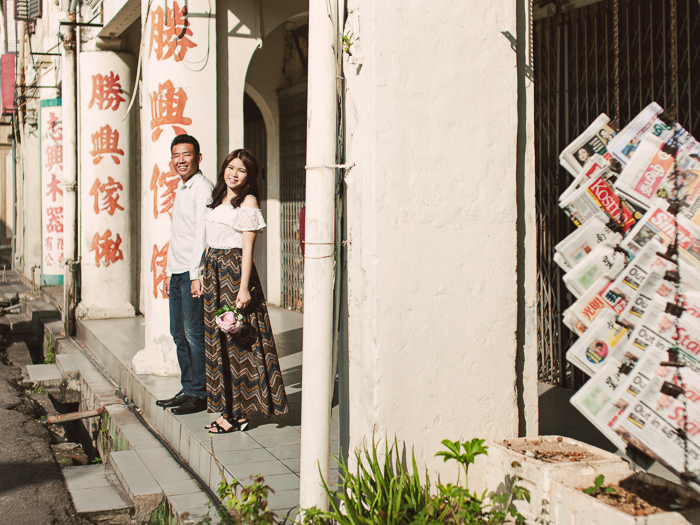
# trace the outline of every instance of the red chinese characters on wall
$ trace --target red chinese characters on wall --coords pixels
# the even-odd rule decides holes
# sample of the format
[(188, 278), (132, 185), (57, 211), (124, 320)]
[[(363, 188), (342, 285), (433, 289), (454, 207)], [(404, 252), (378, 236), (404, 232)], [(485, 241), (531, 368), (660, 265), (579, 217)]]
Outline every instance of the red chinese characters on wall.
[(47, 217), (46, 228), (47, 232), (63, 233), (63, 206), (56, 206), (54, 207), (46, 207)]
[[(97, 115), (111, 114), (119, 109), (125, 98), (119, 75), (112, 71), (92, 75), (92, 93), (88, 108), (98, 112)], [(120, 135), (118, 130), (103, 121), (97, 120), (89, 135), (92, 148), (88, 151), (92, 159), (92, 164), (97, 166), (104, 162), (120, 165), (125, 155), (119, 144)], [(101, 178), (96, 176), (88, 193), (93, 203), (92, 209), (97, 216), (104, 213), (112, 217), (118, 212), (124, 212), (125, 208), (119, 200), (124, 188), (123, 183), (108, 174)], [(107, 266), (125, 259), (121, 247), (122, 239), (120, 234), (107, 228), (103, 233), (95, 232), (89, 248), (89, 252), (94, 252), (96, 266)]]
[(54, 141), (62, 141), (62, 125), (59, 120), (57, 116), (54, 112), (50, 112), (49, 118), (47, 120), (47, 130), (44, 136), (44, 139)]
[(167, 259), (169, 244), (169, 242), (166, 242), (162, 249), (159, 249), (155, 243), (153, 246), (153, 251), (151, 263), (151, 271), (153, 275), (153, 290), (154, 298), (157, 299), (160, 291), (161, 298), (167, 298), (165, 291), (165, 282), (167, 278), (166, 270), (167, 268)]
[(63, 191), (60, 187), (60, 182), (57, 177), (55, 173), (51, 173), (51, 180), (48, 182), (45, 195), (49, 196), (52, 202), (56, 202), (58, 196), (63, 196)]
[(125, 152), (119, 148), (119, 134), (117, 130), (112, 130), (111, 126), (107, 125), (99, 128), (99, 130), (92, 134), (92, 140), (93, 148), (89, 153), (94, 157), (93, 164), (99, 164), (102, 160), (104, 155), (109, 154), (116, 165), (121, 163), (118, 155), (123, 156)]
[(175, 62), (183, 61), (188, 50), (197, 46), (189, 37), (193, 35), (186, 17), (187, 13), (186, 3), (181, 9), (176, 0), (171, 8), (160, 6), (151, 11), (151, 25), (149, 51), (149, 59), (154, 52), (157, 61), (174, 58)]
[(63, 273), (60, 267), (65, 258), (63, 251), (63, 200), (62, 177), (63, 159), (61, 110), (60, 106), (41, 107), (42, 169), (42, 223), (43, 273), (49, 275), (55, 275)]
[[(161, 214), (167, 213), (172, 218), (171, 212), (176, 192), (176, 190), (181, 182), (181, 178), (175, 173), (171, 165), (171, 170), (167, 172), (161, 172), (156, 164), (154, 167), (150, 183), (150, 188), (154, 193), (153, 210), (155, 220)], [(159, 189), (160, 191), (160, 203), (159, 200)]]
[(119, 196), (119, 191), (123, 190), (122, 184), (115, 181), (110, 175), (105, 183), (102, 183), (99, 178), (96, 179), (89, 193), (94, 199), (94, 204), (93, 208), (96, 215), (105, 210), (109, 215), (113, 215), (118, 210), (122, 211), (125, 209), (118, 204)]
[(113, 71), (106, 75), (98, 74), (92, 75), (92, 96), (88, 106), (89, 109), (96, 105), (99, 110), (110, 110), (117, 111), (121, 103), (126, 101), (122, 96), (123, 92), (119, 79), (119, 75), (115, 75)]
[(94, 234), (89, 251), (95, 251), (95, 261), (98, 266), (102, 263), (106, 266), (124, 259), (123, 253), (120, 247), (122, 240), (119, 234), (117, 234), (115, 239), (112, 239), (112, 231), (108, 229), (103, 235), (96, 233)]
[(185, 134), (186, 130), (179, 126), (186, 126), (192, 124), (192, 120), (184, 115), (185, 108), (187, 100), (187, 96), (185, 92), (182, 88), (176, 89), (171, 81), (169, 79), (164, 83), (158, 85), (158, 90), (150, 93), (151, 111), (152, 118), (150, 125), (152, 130), (152, 142), (156, 142), (163, 131), (162, 126), (171, 125), (176, 135)]

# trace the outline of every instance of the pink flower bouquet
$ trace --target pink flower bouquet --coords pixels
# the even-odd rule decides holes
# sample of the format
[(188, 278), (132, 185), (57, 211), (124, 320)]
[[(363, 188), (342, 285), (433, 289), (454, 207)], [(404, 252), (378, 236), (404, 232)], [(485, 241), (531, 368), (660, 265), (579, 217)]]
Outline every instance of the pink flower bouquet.
[(215, 313), (215, 321), (220, 330), (226, 333), (237, 333), (244, 327), (244, 320), (243, 316), (235, 306), (231, 307), (225, 306), (218, 309)]

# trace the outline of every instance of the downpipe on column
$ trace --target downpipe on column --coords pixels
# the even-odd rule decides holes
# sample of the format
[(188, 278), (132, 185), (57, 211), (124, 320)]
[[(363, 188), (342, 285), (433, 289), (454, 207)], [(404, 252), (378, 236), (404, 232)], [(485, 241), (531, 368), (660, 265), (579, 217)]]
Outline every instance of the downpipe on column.
[(64, 282), (63, 315), (64, 331), (69, 335), (74, 333), (75, 325), (74, 321), (75, 301), (77, 295), (75, 267), (77, 263), (77, 152), (76, 97), (76, 54), (75, 25), (70, 24), (76, 22), (76, 15), (74, 11), (69, 11), (64, 14), (68, 24), (62, 25), (61, 32), (62, 44), (62, 79), (63, 133), (64, 140), (63, 157), (64, 191)]

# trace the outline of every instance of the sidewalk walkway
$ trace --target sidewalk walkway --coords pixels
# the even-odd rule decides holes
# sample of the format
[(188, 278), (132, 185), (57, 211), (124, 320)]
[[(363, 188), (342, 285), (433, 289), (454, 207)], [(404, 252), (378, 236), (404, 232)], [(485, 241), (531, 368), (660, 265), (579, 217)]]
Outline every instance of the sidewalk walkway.
[[(78, 338), (94, 355), (142, 411), (144, 416), (170, 443), (198, 474), (215, 490), (221, 480), (216, 461), (223, 465), (229, 478), (235, 477), (247, 484), (251, 475), (260, 474), (275, 492), (269, 497), (270, 509), (281, 515), (294, 511), (299, 499), (301, 416), (302, 314), (271, 306), (270, 316), (281, 365), (283, 378), (290, 406), (290, 414), (268, 418), (251, 417), (251, 429), (245, 432), (211, 436), (203, 427), (214, 419), (213, 415), (205, 412), (177, 417), (155, 405), (156, 400), (170, 397), (180, 390), (179, 378), (134, 374), (130, 366), (134, 354), (144, 346), (145, 323), (143, 318), (80, 321), (78, 328)], [(332, 454), (338, 455), (338, 406), (332, 409)], [(333, 483), (337, 477), (336, 470), (332, 475)]]

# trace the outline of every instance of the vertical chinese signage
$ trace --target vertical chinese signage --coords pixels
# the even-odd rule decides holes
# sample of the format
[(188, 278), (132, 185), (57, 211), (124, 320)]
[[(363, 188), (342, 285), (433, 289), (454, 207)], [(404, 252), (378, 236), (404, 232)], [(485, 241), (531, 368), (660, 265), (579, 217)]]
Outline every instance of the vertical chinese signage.
[(51, 100), (42, 100), (40, 104), (41, 183), (42, 191), (41, 197), (42, 207), (42, 282), (49, 285), (63, 284), (63, 263), (64, 259), (63, 236), (63, 196), (64, 192), (63, 177), (63, 135), (61, 98)]
[[(165, 293), (166, 270), (170, 235), (171, 211), (180, 179), (170, 165), (170, 143), (176, 135), (187, 134), (194, 136), (200, 142), (203, 159), (201, 169), (205, 176), (215, 181), (217, 171), (216, 34), (214, 4), (208, 0), (168, 0), (157, 3), (142, 2), (143, 16), (148, 18), (144, 43), (142, 123), (142, 199), (143, 205), (142, 228), (142, 291), (145, 295), (146, 335), (146, 348), (161, 346), (164, 339), (169, 339), (168, 302)], [(187, 14), (198, 13), (196, 17)]]
[(132, 72), (133, 56), (107, 51), (80, 53), (82, 109), (80, 113), (81, 175), (80, 201), (81, 205), (81, 303), (78, 308), (78, 315), (83, 318), (129, 317), (135, 314), (131, 302), (133, 275), (131, 240), (131, 216), (139, 211), (132, 208), (131, 187), (130, 181), (132, 169), (131, 148), (131, 122), (126, 113), (133, 85)]

